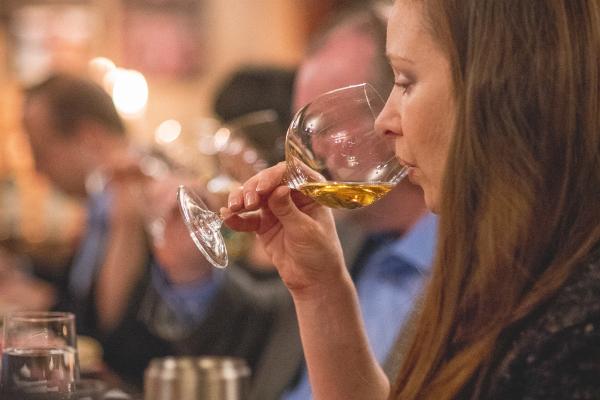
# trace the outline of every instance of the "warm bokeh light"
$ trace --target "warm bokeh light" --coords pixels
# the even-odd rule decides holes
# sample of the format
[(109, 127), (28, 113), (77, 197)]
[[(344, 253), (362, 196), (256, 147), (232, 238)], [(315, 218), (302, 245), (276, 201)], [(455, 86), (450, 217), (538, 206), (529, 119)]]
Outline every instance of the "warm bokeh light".
[(226, 147), (225, 147), (224, 151), (226, 154), (234, 156), (240, 154), (244, 148), (244, 141), (238, 138), (236, 139), (230, 140)]
[(102, 85), (107, 92), (112, 93), (115, 82), (119, 73), (120, 73), (120, 69), (118, 67), (107, 72), (104, 76), (101, 82)]
[(141, 159), (139, 164), (141, 172), (145, 175), (151, 177), (155, 179), (160, 179), (164, 177), (168, 172), (170, 168), (168, 164), (164, 161), (160, 159), (150, 155), (146, 155)]
[(159, 125), (155, 131), (155, 141), (161, 144), (166, 144), (171, 143), (178, 139), (182, 131), (182, 127), (181, 123), (173, 119), (169, 119), (164, 121)]
[(99, 83), (104, 85), (106, 75), (110, 73), (116, 69), (115, 63), (111, 60), (105, 57), (95, 57), (89, 61), (88, 66), (89, 71), (91, 76), (93, 80)]
[(221, 174), (213, 178), (208, 181), (206, 186), (207, 190), (211, 193), (229, 193), (234, 187), (239, 186), (239, 182), (236, 181), (227, 175)]
[(245, 162), (249, 164), (253, 164), (258, 161), (258, 155), (256, 151), (252, 149), (247, 149), (243, 154), (243, 158)]
[(217, 131), (214, 135), (213, 139), (214, 143), (214, 146), (217, 151), (221, 151), (224, 150), (229, 140), (231, 133), (230, 129), (224, 127), (217, 130)]
[(114, 75), (114, 83), (112, 87), (112, 93), (113, 101), (118, 111), (125, 117), (139, 117), (143, 112), (147, 104), (149, 91), (145, 77), (139, 71), (117, 68), (114, 72), (108, 75)]

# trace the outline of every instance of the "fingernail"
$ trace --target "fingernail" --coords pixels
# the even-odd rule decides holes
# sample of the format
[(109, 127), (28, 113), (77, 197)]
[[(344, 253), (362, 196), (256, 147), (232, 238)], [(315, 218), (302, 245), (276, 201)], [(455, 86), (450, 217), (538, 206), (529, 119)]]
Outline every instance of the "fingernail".
[(224, 219), (230, 218), (229, 217), (234, 214), (227, 208), (223, 207), (220, 210), (220, 216)]
[(256, 186), (256, 191), (259, 192), (263, 191), (266, 187), (266, 185), (264, 181), (263, 180), (259, 180)]
[(252, 205), (255, 201), (256, 197), (256, 194), (252, 192), (249, 192), (245, 194), (245, 201), (246, 205)]
[(236, 207), (239, 206), (239, 203), (237, 198), (232, 198), (234, 199), (229, 199), (228, 206), (230, 208)]

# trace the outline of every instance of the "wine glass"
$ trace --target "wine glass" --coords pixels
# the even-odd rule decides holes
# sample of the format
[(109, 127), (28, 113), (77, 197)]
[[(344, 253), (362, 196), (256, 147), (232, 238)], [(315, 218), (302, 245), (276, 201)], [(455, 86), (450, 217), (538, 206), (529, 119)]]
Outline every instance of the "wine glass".
[[(374, 123), (385, 102), (371, 85), (364, 83), (334, 90), (319, 96), (296, 113), (287, 131), (285, 145), (285, 154), (287, 169), (286, 184), (291, 188), (299, 191), (328, 207), (350, 209), (367, 206), (380, 199), (407, 175), (407, 169), (400, 164), (395, 156), (394, 137), (382, 134), (374, 129)], [(178, 192), (178, 202), (191, 237), (203, 254), (215, 267), (224, 268), (228, 262), (227, 252), (220, 230), (223, 219), (207, 207), (200, 191), (190, 187), (180, 186)]]
[(74, 389), (75, 382), (79, 379), (79, 366), (76, 346), (75, 317), (72, 313), (52, 312), (16, 312), (5, 317), (4, 326), (1, 383), (3, 395), (12, 398), (67, 399)]
[(160, 152), (143, 151), (132, 146), (128, 150), (127, 156), (114, 165), (99, 167), (91, 171), (85, 178), (85, 188), (88, 196), (93, 197), (102, 195), (112, 180), (121, 179), (127, 176), (137, 178), (137, 183), (134, 179), (129, 182), (130, 192), (138, 195), (145, 229), (152, 241), (159, 243), (163, 241), (165, 221), (161, 210), (157, 209), (150, 200), (148, 192), (152, 183), (165, 179), (170, 174), (172, 167), (166, 157)]

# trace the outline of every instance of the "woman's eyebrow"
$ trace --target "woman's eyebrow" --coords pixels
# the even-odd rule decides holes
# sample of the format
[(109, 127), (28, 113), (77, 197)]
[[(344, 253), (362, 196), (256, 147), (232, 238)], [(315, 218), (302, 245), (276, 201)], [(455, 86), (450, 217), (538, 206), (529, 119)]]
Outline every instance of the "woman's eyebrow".
[(386, 58), (390, 61), (399, 61), (408, 62), (406, 63), (414, 64), (414, 61), (406, 57), (405, 57), (395, 54), (388, 52), (386, 52)]

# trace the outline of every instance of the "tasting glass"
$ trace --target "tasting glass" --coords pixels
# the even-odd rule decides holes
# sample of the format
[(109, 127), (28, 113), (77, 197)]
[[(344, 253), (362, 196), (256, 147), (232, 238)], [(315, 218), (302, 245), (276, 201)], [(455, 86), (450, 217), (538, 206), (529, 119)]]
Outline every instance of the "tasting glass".
[[(290, 188), (300, 191), (325, 206), (350, 209), (367, 206), (380, 199), (408, 174), (407, 168), (401, 165), (395, 155), (395, 137), (376, 131), (374, 122), (386, 103), (371, 85), (364, 83), (334, 90), (319, 96), (299, 110), (295, 115), (287, 131), (285, 143), (285, 154), (287, 169), (285, 182)], [(204, 256), (216, 267), (223, 268), (228, 265), (228, 256), (220, 230), (223, 220), (221, 216), (211, 211), (205, 204), (201, 192), (191, 187), (180, 186), (178, 193), (178, 202), (191, 237)]]

